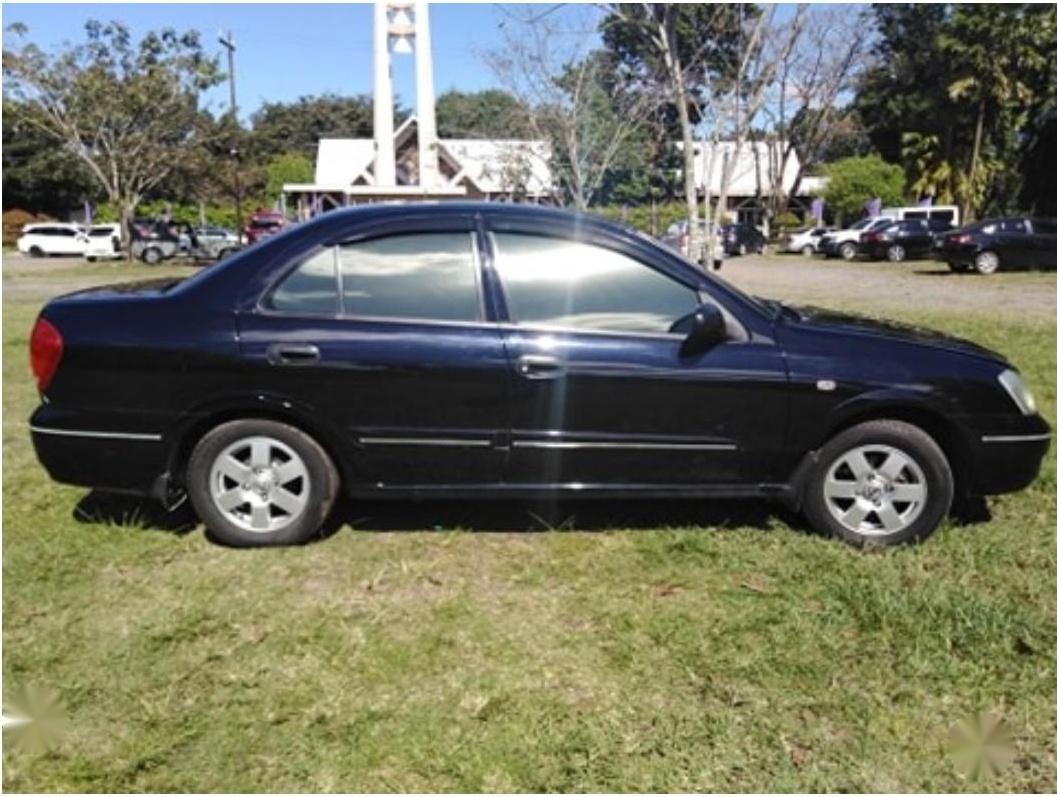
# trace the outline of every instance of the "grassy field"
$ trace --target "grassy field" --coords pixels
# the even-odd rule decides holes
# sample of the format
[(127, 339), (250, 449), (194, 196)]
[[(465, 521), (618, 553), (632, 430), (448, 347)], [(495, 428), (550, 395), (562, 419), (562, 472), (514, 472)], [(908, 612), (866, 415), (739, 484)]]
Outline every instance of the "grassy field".
[[(5, 744), (3, 788), (12, 791), (557, 790), (1049, 791), (1056, 787), (1055, 650), (1057, 643), (1057, 489), (1052, 451), (1039, 481), (1025, 493), (991, 500), (991, 522), (945, 526), (922, 547), (862, 552), (806, 533), (797, 521), (759, 505), (570, 504), (552, 507), (439, 504), (354, 506), (334, 537), (290, 550), (234, 551), (208, 543), (199, 530), (165, 530), (143, 506), (93, 506), (83, 490), (51, 484), (33, 457), (25, 422), (37, 399), (26, 366), (27, 334), (49, 283), (158, 274), (138, 267), (99, 266), (84, 272), (5, 277), (3, 313), (3, 666), (5, 706), (16, 688), (29, 684), (56, 690), (70, 719), (56, 749), (36, 754)], [(940, 303), (885, 307), (884, 314), (965, 335), (1008, 354), (1022, 369), (1052, 424), (1057, 404), (1057, 319), (1049, 314), (952, 310)], [(1001, 715), (1015, 738), (1015, 759), (999, 776), (979, 782), (962, 778), (949, 755), (951, 726), (983, 710)], [(1013, 274), (988, 284), (1017, 287), (1019, 281), (1057, 291), (1057, 277)], [(914, 265), (876, 265), (910, 279)], [(840, 295), (838, 305), (869, 309)]]

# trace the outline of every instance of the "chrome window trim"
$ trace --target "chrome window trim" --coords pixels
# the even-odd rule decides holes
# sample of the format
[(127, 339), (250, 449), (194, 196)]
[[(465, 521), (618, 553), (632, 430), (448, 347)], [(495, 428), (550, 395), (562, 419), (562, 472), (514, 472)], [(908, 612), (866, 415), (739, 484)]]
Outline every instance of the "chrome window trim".
[(360, 444), (371, 445), (398, 446), (403, 445), (438, 446), (450, 447), (491, 447), (493, 443), (489, 440), (473, 439), (439, 438), (384, 437), (358, 437)]
[(1039, 434), (1015, 435), (985, 435), (981, 436), (981, 442), (986, 443), (1027, 442), (1037, 442), (1047, 440), (1051, 438), (1051, 433), (1041, 433)]
[(101, 439), (119, 439), (143, 441), (162, 441), (162, 435), (153, 433), (138, 433), (58, 429), (30, 425), (30, 430), (36, 433), (49, 435)]
[(660, 443), (638, 442), (615, 442), (601, 441), (597, 442), (583, 441), (514, 440), (511, 445), (516, 448), (569, 449), (618, 449), (641, 450), (691, 450), (714, 451), (732, 451), (737, 449), (736, 444), (718, 443)]

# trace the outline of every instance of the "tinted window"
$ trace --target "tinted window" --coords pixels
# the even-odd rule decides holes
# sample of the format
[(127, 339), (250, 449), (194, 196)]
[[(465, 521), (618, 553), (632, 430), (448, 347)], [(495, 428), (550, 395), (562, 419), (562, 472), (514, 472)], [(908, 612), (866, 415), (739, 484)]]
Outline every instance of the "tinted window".
[(954, 220), (954, 210), (937, 210), (932, 212), (931, 217), (934, 219), (938, 219), (953, 224)]
[(339, 249), (345, 314), (356, 316), (408, 318), (454, 321), (475, 321), (481, 318), (476, 266), (471, 235), (468, 231), (395, 236), (342, 245)]
[(1009, 219), (1002, 221), (1001, 226), (1002, 231), (1008, 233), (1027, 233), (1027, 227), (1023, 219)]
[(1053, 235), (1057, 234), (1057, 221), (1049, 219), (1037, 219), (1032, 221), (1033, 230), (1038, 234), (1047, 235)]
[(336, 315), (339, 311), (337, 288), (336, 253), (334, 249), (326, 249), (308, 258), (280, 283), (266, 304), (273, 309), (296, 313)]
[(924, 221), (916, 219), (904, 221), (902, 225), (903, 229), (909, 232), (920, 232), (925, 230), (926, 226)]
[(627, 256), (605, 248), (566, 240), (521, 234), (501, 233), (495, 235), (496, 253), (495, 263), (503, 284), (512, 319), (516, 322), (595, 330), (666, 333), (676, 321), (693, 312), (698, 304), (696, 292)]
[(928, 211), (908, 211), (904, 213), (904, 219), (924, 219), (928, 217)]

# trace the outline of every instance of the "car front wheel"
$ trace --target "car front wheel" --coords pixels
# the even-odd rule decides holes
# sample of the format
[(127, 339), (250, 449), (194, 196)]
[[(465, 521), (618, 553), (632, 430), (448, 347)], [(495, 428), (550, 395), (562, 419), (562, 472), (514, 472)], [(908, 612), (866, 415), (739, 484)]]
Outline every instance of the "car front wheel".
[(144, 263), (148, 265), (156, 265), (162, 260), (162, 254), (160, 250), (155, 247), (149, 247), (143, 251), (141, 257)]
[(1000, 267), (1000, 261), (998, 256), (995, 252), (989, 251), (985, 251), (977, 254), (974, 260), (974, 265), (977, 272), (981, 274), (988, 275), (992, 274), (998, 271)]
[(812, 257), (815, 251), (813, 245), (805, 245), (801, 250), (802, 255), (806, 257)]
[(807, 480), (803, 501), (804, 514), (819, 532), (836, 536), (853, 545), (873, 544), (887, 546), (923, 540), (933, 532), (949, 511), (954, 496), (954, 482), (950, 465), (943, 451), (931, 436), (917, 426), (897, 420), (877, 420), (863, 423), (839, 433), (820, 449), (816, 464)]
[(851, 242), (846, 242), (839, 247), (840, 256), (846, 261), (852, 261), (856, 258), (857, 252), (857, 247), (855, 243)]
[(192, 505), (215, 539), (222, 543), (238, 547), (250, 547), (300, 544), (318, 535), (334, 504), (339, 486), (339, 476), (331, 459), (317, 442), (299, 429), (276, 421), (261, 419), (245, 419), (225, 423), (208, 432), (196, 445), (189, 460), (185, 480)]

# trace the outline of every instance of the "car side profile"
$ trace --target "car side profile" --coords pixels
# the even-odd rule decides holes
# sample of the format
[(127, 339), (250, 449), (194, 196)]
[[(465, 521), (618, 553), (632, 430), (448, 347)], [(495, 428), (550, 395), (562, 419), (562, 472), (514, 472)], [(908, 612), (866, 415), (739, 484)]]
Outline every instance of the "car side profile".
[(862, 235), (888, 225), (897, 220), (895, 216), (887, 215), (862, 218), (845, 229), (826, 232), (820, 239), (817, 252), (826, 258), (838, 256), (847, 261), (855, 260), (859, 253), (859, 242)]
[(82, 291), (52, 300), (42, 310), (30, 338), (31, 361), (42, 399), (30, 422), (35, 451), (52, 479), (107, 490), (149, 494), (171, 505), (186, 496), (218, 541), (243, 546), (299, 543), (316, 536), (339, 496), (362, 498), (607, 497), (772, 498), (802, 511), (816, 528), (852, 543), (894, 544), (924, 539), (943, 520), (956, 495), (988, 495), (1021, 489), (1035, 479), (1051, 433), (1015, 368), (998, 354), (943, 334), (752, 298), (641, 234), (598, 219), (535, 207), (484, 203), (371, 206), (327, 213), (234, 255), (184, 281), (163, 280)]
[(930, 219), (903, 219), (865, 232), (861, 235), (858, 246), (859, 254), (871, 259), (885, 259), (892, 262), (901, 262), (909, 258), (931, 256), (936, 240), (936, 236), (949, 229), (949, 224), (945, 221)]
[(799, 253), (808, 257), (813, 256), (818, 248), (822, 237), (833, 230), (827, 227), (816, 227), (791, 232), (784, 237), (783, 250), (789, 253)]
[(25, 225), (16, 243), (19, 252), (32, 257), (42, 257), (54, 255), (82, 255), (86, 250), (88, 239), (85, 228), (76, 224), (56, 222)]
[(937, 258), (946, 261), (952, 271), (961, 272), (972, 270), (980, 274), (989, 275), (998, 271), (1036, 268), (1043, 269), (1057, 268), (1057, 219), (1011, 217), (986, 219), (944, 235), (935, 253)]

